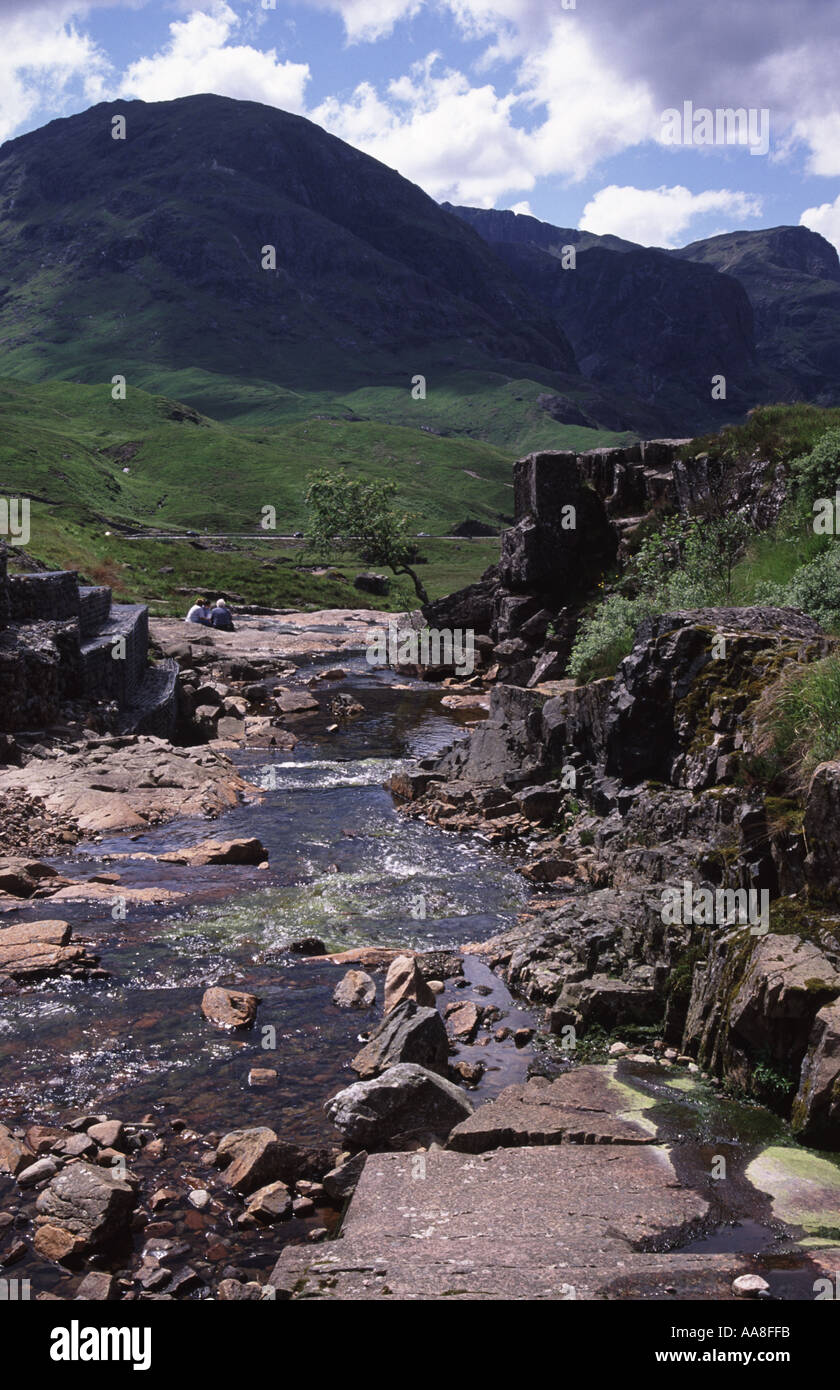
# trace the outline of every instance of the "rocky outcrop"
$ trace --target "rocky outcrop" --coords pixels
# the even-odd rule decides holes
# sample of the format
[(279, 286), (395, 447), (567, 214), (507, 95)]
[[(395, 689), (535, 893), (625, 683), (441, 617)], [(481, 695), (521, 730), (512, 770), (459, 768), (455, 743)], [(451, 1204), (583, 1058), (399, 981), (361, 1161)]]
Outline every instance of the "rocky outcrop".
[(22, 788), (42, 799), (49, 811), (70, 819), (81, 831), (91, 832), (140, 827), (184, 816), (214, 816), (236, 805), (241, 797), (256, 796), (258, 791), (239, 776), (225, 754), (206, 748), (180, 749), (157, 737), (128, 735), (89, 740), (75, 751), (53, 750), (22, 768), (0, 769), (0, 791)]
[(798, 1090), (793, 1103), (791, 1118), (794, 1131), (803, 1142), (818, 1147), (835, 1147), (840, 1129), (840, 1000), (836, 999), (816, 1012), (801, 1067)]
[(73, 941), (70, 925), (63, 920), (37, 921), (0, 928), (0, 982), (11, 980), (25, 984), (56, 976), (87, 977), (98, 965), (99, 957), (91, 952), (87, 943)]
[[(502, 971), (512, 990), (546, 1009), (546, 1028), (565, 1039), (593, 1029), (658, 1028), (710, 1073), (729, 1079), (788, 1113), (799, 1090), (798, 1125), (840, 1147), (833, 1096), (835, 1064), (832, 1022), (820, 1014), (840, 993), (840, 920), (828, 901), (840, 880), (840, 845), (835, 845), (836, 764), (822, 764), (813, 777), (804, 815), (764, 794), (754, 772), (763, 746), (762, 699), (783, 675), (825, 656), (834, 644), (811, 619), (791, 609), (721, 608), (675, 612), (643, 623), (615, 677), (577, 688), (568, 683), (538, 690), (503, 683), (492, 688), (489, 718), (461, 743), (392, 784), (407, 813), (524, 850), (522, 872), (542, 893), (513, 928), (471, 948)], [(826, 907), (802, 902), (805, 888), (819, 894)]]

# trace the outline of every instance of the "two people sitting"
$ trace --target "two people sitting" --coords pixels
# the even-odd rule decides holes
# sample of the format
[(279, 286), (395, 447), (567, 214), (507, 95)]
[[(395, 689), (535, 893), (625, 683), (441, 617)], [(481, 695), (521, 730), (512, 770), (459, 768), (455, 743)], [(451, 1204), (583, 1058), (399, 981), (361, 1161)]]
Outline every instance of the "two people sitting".
[(185, 621), (215, 628), (226, 631), (235, 631), (230, 610), (223, 599), (218, 599), (214, 606), (210, 606), (205, 599), (200, 598), (192, 606), (187, 613)]

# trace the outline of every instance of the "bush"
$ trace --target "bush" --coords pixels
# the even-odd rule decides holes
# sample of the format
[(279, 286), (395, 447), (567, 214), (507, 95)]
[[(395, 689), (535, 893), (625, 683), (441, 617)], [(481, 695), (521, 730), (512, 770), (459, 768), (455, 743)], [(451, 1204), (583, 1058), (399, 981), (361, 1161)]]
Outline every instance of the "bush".
[(568, 668), (571, 678), (581, 681), (612, 674), (622, 659), (632, 650), (636, 627), (647, 617), (677, 609), (710, 606), (731, 601), (734, 569), (748, 533), (746, 522), (736, 513), (715, 521), (669, 517), (658, 531), (646, 537), (629, 567), (625, 583), (628, 591), (608, 595), (589, 617), (584, 619), (573, 646)]
[(840, 487), (840, 427), (827, 430), (808, 453), (791, 462), (791, 475), (797, 492), (802, 499), (804, 508), (810, 513), (814, 501), (818, 498), (833, 498)]
[(778, 585), (768, 584), (760, 585), (756, 590), (756, 602), (798, 608), (828, 628), (833, 629), (840, 628), (840, 546), (830, 544), (824, 552), (799, 568), (785, 584)]

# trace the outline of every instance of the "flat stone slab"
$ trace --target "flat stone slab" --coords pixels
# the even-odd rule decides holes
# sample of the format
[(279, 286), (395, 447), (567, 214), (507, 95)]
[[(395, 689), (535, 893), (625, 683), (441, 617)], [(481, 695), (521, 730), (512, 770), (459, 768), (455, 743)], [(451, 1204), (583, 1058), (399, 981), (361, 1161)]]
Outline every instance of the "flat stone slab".
[(614, 1066), (581, 1066), (553, 1080), (536, 1077), (522, 1085), (512, 1085), (501, 1091), (497, 1098), (482, 1106), (453, 1129), (447, 1147), (461, 1152), (480, 1153), (493, 1149), (526, 1146), (566, 1144), (652, 1144), (656, 1137), (656, 1128), (643, 1114), (651, 1101), (614, 1082)]
[(772, 1200), (773, 1215), (781, 1221), (804, 1230), (807, 1236), (800, 1243), (807, 1247), (820, 1245), (836, 1246), (840, 1237), (840, 1161), (804, 1149), (780, 1146), (771, 1146), (762, 1151), (746, 1168), (745, 1175), (754, 1187), (769, 1194)]
[[(709, 1209), (701, 1196), (680, 1184), (667, 1151), (660, 1146), (606, 1146), (593, 1149), (570, 1145), (505, 1149), (476, 1156), (441, 1150), (371, 1155), (367, 1160), (338, 1240), (316, 1247), (286, 1247), (269, 1281), (292, 1298), (368, 1299), (385, 1296), (398, 1299), (476, 1298), (530, 1300), (598, 1297), (617, 1277), (659, 1268), (672, 1280), (679, 1256), (640, 1254), (638, 1246), (686, 1238)], [(720, 1267), (744, 1272), (744, 1261), (726, 1256)], [(711, 1267), (712, 1257), (685, 1257), (700, 1271)]]

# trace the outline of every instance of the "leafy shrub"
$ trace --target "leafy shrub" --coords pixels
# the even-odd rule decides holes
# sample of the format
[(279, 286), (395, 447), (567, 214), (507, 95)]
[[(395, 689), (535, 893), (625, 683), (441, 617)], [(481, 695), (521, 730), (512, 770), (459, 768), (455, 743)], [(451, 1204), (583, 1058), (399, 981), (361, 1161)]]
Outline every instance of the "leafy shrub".
[(654, 534), (647, 536), (627, 570), (624, 592), (611, 593), (583, 622), (573, 646), (568, 668), (570, 677), (579, 681), (612, 674), (622, 659), (631, 651), (638, 624), (647, 617), (681, 608), (713, 606), (731, 600), (734, 570), (748, 533), (747, 523), (736, 512), (717, 520), (668, 518)]
[(756, 591), (756, 602), (799, 608), (827, 628), (834, 629), (840, 627), (840, 546), (829, 543), (828, 548), (807, 563), (801, 566), (785, 584), (778, 585), (768, 584), (760, 585)]
[(818, 498), (829, 497), (833, 498), (840, 487), (840, 428), (833, 428), (826, 431), (813, 447), (809, 453), (799, 457), (791, 462), (791, 475), (797, 490), (810, 513), (813, 502)]

